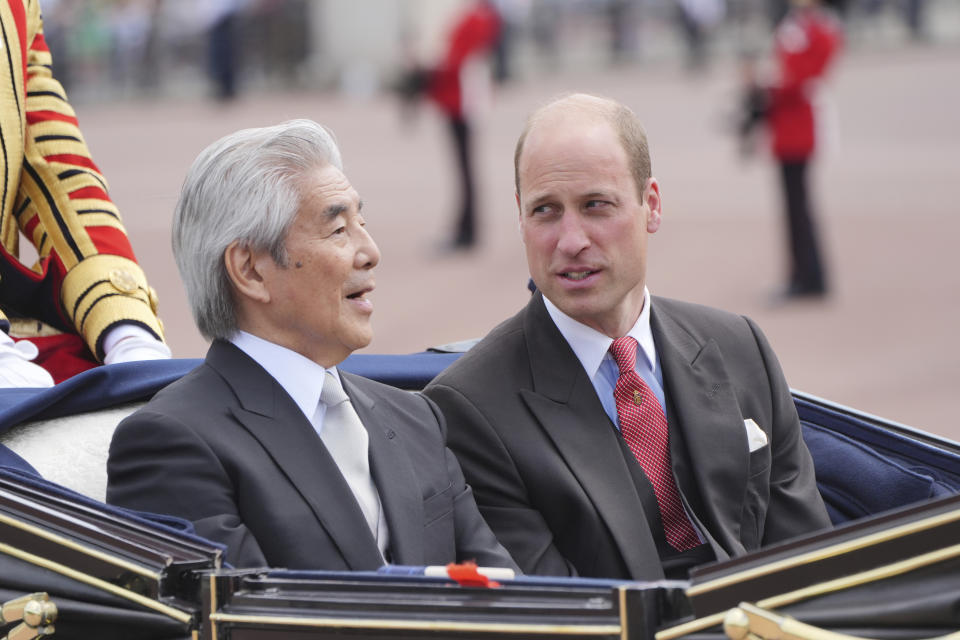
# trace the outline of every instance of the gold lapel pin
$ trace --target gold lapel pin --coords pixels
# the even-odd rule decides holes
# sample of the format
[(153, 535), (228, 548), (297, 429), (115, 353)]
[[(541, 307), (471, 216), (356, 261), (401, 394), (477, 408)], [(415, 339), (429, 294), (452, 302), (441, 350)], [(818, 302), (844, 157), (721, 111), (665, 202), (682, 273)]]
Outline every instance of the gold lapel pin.
[(643, 397), (640, 391), (636, 390), (633, 390), (633, 402), (638, 405), (641, 405), (643, 401)]

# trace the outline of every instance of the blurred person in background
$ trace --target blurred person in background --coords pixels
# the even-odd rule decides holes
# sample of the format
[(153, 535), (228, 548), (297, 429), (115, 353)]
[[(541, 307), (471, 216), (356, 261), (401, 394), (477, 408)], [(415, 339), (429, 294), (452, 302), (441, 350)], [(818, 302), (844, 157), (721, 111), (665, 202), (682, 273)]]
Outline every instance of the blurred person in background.
[(885, 10), (893, 10), (899, 12), (904, 24), (908, 28), (910, 36), (915, 40), (925, 40), (928, 35), (926, 21), (927, 0), (861, 0), (859, 8), (862, 15), (872, 21), (877, 21)]
[[(39, 3), (34, 0), (0, 0), (0, 23), (8, 64), (0, 65), (0, 141), (4, 150), (0, 164), (3, 179), (0, 235), (0, 387), (44, 387), (99, 364), (170, 357), (156, 313), (157, 298), (135, 258), (116, 208), (108, 196), (106, 182), (91, 158), (63, 88), (51, 74), (51, 56), (44, 39)], [(20, 262), (20, 234), (33, 244), (39, 259), (32, 267)]]
[(687, 66), (692, 70), (702, 69), (707, 61), (706, 51), (711, 33), (722, 21), (726, 12), (726, 0), (676, 0), (677, 16), (687, 47)]
[(514, 74), (513, 67), (513, 60), (517, 44), (522, 33), (522, 25), (527, 21), (531, 7), (530, 0), (492, 0), (500, 18), (500, 27), (494, 52), (494, 67), (493, 72), (494, 80), (499, 84), (503, 84), (509, 81)]
[(133, 88), (150, 87), (156, 80), (155, 61), (150, 59), (156, 57), (156, 51), (151, 51), (152, 40), (155, 40), (156, 25), (160, 4), (159, 0), (120, 0), (104, 18), (110, 24), (111, 54), (110, 61), (111, 81), (126, 90)]
[(472, 158), (471, 122), (473, 105), (468, 102), (469, 87), (465, 87), (464, 73), (470, 61), (493, 51), (497, 43), (501, 23), (496, 7), (488, 0), (476, 0), (469, 3), (456, 19), (449, 34), (447, 48), (439, 64), (428, 73), (426, 89), (428, 97), (436, 104), (447, 120), (453, 143), (460, 184), (460, 202), (452, 238), (447, 247), (454, 250), (471, 249), (477, 241), (476, 194)]
[(925, 40), (928, 36), (926, 25), (926, 10), (927, 0), (903, 0), (903, 5), (904, 19), (910, 31), (912, 37), (916, 40)]
[(638, 35), (639, 37), (640, 8), (634, 0), (607, 0), (603, 8), (605, 15), (609, 36), (610, 63), (617, 64), (627, 61), (631, 55), (635, 54), (639, 48)]
[(235, 98), (237, 94), (238, 48), (238, 17), (246, 0), (205, 0), (201, 5), (205, 10), (208, 23), (208, 41), (209, 71), (214, 91), (214, 96), (217, 100), (226, 101)]
[(823, 114), (818, 112), (818, 104), (826, 75), (842, 44), (841, 25), (833, 12), (822, 5), (821, 0), (791, 0), (790, 9), (775, 30), (774, 41), (775, 75), (771, 81), (759, 81), (749, 66), (745, 72), (746, 94), (749, 114), (741, 130), (742, 135), (748, 135), (753, 122), (764, 121), (770, 134), (773, 154), (779, 164), (786, 216), (789, 253), (789, 273), (787, 285), (777, 298), (819, 297), (827, 293), (828, 283), (819, 242), (816, 221), (810, 195), (809, 168), (816, 148), (823, 145)]

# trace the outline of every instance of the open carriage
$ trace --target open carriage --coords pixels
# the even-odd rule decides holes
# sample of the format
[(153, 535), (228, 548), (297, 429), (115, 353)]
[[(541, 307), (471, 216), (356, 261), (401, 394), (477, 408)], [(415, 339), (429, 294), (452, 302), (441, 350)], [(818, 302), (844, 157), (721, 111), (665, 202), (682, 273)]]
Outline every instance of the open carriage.
[[(960, 631), (960, 495), (960, 444), (796, 392), (794, 398), (817, 470), (818, 484), (836, 526), (832, 531), (799, 538), (727, 562), (700, 567), (688, 582), (645, 583), (599, 580), (522, 577), (492, 585), (482, 578), (424, 576), (422, 568), (393, 567), (382, 573), (294, 572), (276, 568), (234, 570), (222, 565), (222, 548), (185, 531), (187, 523), (168, 518), (148, 518), (104, 505), (107, 448), (115, 425), (159, 389), (199, 364), (198, 359), (101, 366), (47, 390), (5, 390), (0, 393), (0, 585), (0, 633), (19, 639), (53, 634), (55, 638), (233, 638), (318, 637), (393, 638), (480, 638), (494, 635), (515, 638), (654, 638), (665, 640), (707, 637), (836, 639), (835, 633), (871, 638), (931, 638)], [(458, 356), (447, 352), (397, 356), (353, 355), (341, 367), (405, 389), (419, 389)]]

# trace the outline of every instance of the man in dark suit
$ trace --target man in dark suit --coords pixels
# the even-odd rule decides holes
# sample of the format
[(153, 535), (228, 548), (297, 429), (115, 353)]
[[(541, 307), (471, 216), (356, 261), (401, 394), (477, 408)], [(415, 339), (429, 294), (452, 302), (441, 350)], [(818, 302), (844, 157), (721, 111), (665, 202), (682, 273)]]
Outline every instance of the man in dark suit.
[(199, 155), (187, 176), (173, 219), (173, 249), (199, 329), (213, 341), (203, 365), (161, 392), (117, 428), (109, 453), (107, 502), (191, 519), (200, 535), (227, 544), (226, 559), (235, 565), (338, 570), (371, 570), (387, 563), (421, 565), (473, 560), (482, 565), (516, 567), (480, 515), (455, 458), (445, 446), (445, 423), (428, 399), (337, 370), (335, 365), (370, 342), (374, 269), (381, 255), (365, 229), (359, 196), (341, 171), (340, 153), (329, 132), (314, 122), (299, 120), (268, 128), (239, 131), (216, 142)]
[(520, 227), (531, 275), (539, 291), (522, 311), (496, 328), (428, 386), (424, 393), (438, 403), (451, 427), (449, 439), (489, 524), (525, 572), (645, 579), (685, 576), (692, 565), (745, 553), (766, 544), (829, 525), (789, 390), (775, 357), (759, 329), (747, 318), (696, 305), (650, 296), (646, 286), (647, 241), (661, 223), (660, 187), (651, 172), (645, 133), (631, 110), (613, 101), (580, 94), (559, 99), (533, 114), (518, 142), (515, 161)]

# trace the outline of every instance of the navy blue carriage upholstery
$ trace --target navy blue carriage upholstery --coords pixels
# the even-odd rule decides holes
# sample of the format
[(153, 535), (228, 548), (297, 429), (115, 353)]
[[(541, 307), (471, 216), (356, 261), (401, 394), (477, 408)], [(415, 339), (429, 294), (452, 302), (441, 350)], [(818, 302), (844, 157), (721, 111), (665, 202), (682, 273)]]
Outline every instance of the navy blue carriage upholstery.
[(841, 408), (826, 406), (795, 393), (794, 398), (800, 416), (804, 440), (811, 452), (815, 464), (818, 487), (825, 502), (832, 521), (836, 524), (960, 491), (960, 458), (956, 444), (938, 439), (898, 425), (881, 426), (864, 416), (853, 415)]
[[(960, 491), (960, 445), (930, 437), (907, 428), (893, 429), (879, 422), (801, 394), (794, 394), (803, 427), (804, 438), (814, 458), (819, 487), (834, 523), (839, 523), (935, 497)], [(0, 390), (0, 436), (11, 427), (26, 421), (61, 417), (147, 399), (159, 389), (182, 376), (200, 363), (197, 359), (172, 360), (112, 365), (92, 369), (49, 389), (18, 389)], [(405, 389), (419, 389), (457, 358), (459, 354), (425, 352), (408, 355), (382, 355), (354, 354), (341, 365), (343, 369)], [(0, 443), (0, 465), (33, 471), (28, 462)]]

